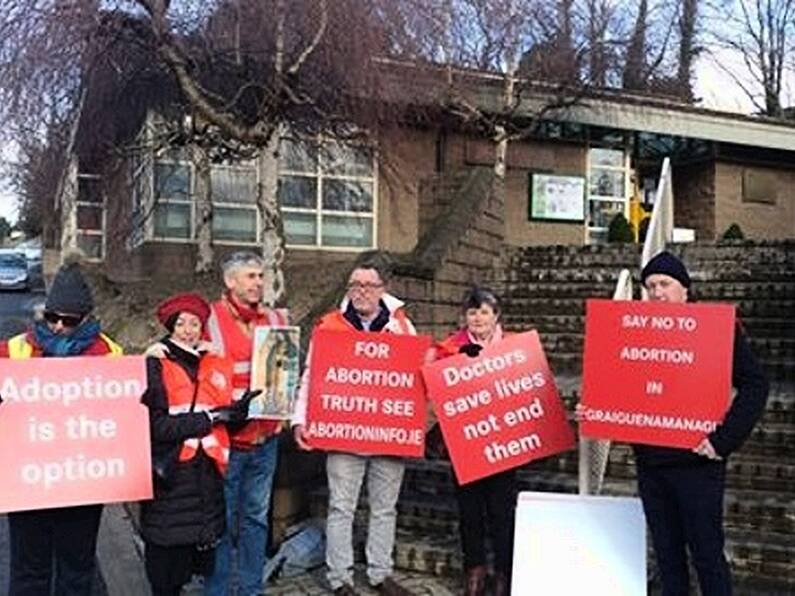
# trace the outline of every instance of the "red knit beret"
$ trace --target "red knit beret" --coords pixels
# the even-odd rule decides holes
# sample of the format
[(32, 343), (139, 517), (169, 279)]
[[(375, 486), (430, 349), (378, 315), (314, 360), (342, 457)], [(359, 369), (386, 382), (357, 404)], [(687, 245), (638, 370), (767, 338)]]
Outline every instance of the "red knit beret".
[(176, 314), (187, 312), (195, 315), (200, 319), (203, 328), (210, 315), (210, 307), (206, 300), (201, 296), (195, 293), (182, 293), (170, 297), (161, 303), (157, 309), (157, 319), (165, 326), (169, 319)]

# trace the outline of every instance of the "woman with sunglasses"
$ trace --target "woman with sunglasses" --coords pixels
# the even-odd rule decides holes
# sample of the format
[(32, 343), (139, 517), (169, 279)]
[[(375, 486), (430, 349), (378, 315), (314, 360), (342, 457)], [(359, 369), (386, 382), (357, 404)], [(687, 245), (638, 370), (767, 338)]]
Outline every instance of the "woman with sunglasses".
[[(11, 557), (9, 594), (16, 596), (47, 594), (51, 593), (84, 596), (91, 594), (95, 568), (97, 536), (103, 505), (90, 505), (8, 513)], [(46, 299), (43, 318), (34, 322), (30, 330), (0, 343), (0, 356), (16, 359), (48, 357), (110, 356), (121, 355), (122, 349), (101, 331), (100, 323), (91, 316), (94, 306), (92, 293), (81, 272), (77, 256), (70, 256), (57, 273)]]
[[(463, 485), (454, 482), (455, 492), (459, 507), (459, 527), (466, 574), (464, 590), (465, 596), (482, 596), (486, 591), (487, 572), (486, 561), (486, 538), (490, 533), (494, 556), (494, 574), (492, 595), (497, 596), (507, 596), (510, 592), (510, 583), (513, 549), (514, 510), (516, 501), (516, 489), (515, 470), (509, 470)], [(499, 320), (500, 312), (499, 302), (492, 292), (484, 288), (474, 287), (465, 297), (462, 307), (464, 326), (453, 333), (449, 337), (432, 348), (429, 360), (437, 360), (463, 353), (470, 357), (477, 357), (483, 348), (498, 343), (504, 336)], [(429, 434), (439, 436), (437, 426)], [(443, 446), (437, 446), (436, 451), (445, 453)]]
[(224, 476), (228, 467), (230, 441), (226, 425), (243, 424), (247, 420), (249, 402), (258, 392), (248, 392), (231, 406), (233, 365), (230, 360), (204, 351), (202, 339), (211, 307), (200, 295), (188, 293), (171, 297), (158, 306), (157, 317), (168, 333), (162, 342), (166, 349), (164, 358), (147, 357), (147, 390), (141, 400), (149, 408), (154, 478), (154, 499), (141, 504), (141, 530), (145, 543), (145, 568), (154, 596), (178, 596), (193, 574), (207, 576), (212, 572), (216, 548), (225, 526)]

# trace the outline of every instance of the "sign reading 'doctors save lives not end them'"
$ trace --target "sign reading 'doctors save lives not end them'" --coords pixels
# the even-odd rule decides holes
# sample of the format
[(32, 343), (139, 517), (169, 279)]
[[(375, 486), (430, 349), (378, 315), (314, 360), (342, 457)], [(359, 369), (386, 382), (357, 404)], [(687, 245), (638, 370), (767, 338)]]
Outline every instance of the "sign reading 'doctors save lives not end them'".
[(574, 434), (566, 419), (566, 414), (537, 333), (533, 331), (512, 336), (483, 350), (476, 359), (463, 354), (440, 360), (423, 368), (423, 376), (437, 415), (458, 482), (464, 484), (572, 448), (574, 444)]
[(312, 336), (309, 395), (306, 429), (310, 445), (320, 449), (361, 454), (423, 457), (426, 416), (425, 392), (419, 368), (430, 345), (430, 337), (318, 329)]
[(21, 360), (0, 359), (0, 430), (0, 512), (50, 508), (54, 507), (147, 499), (152, 497), (152, 486), (148, 413), (140, 398), (146, 386), (144, 359), (140, 357), (72, 357), (68, 358), (36, 358)]
[(735, 311), (733, 305), (587, 300), (583, 372), (583, 418), (580, 429), (584, 436), (628, 442), (685, 448), (693, 448), (720, 423), (728, 407), (731, 388), (731, 369), (735, 319)]

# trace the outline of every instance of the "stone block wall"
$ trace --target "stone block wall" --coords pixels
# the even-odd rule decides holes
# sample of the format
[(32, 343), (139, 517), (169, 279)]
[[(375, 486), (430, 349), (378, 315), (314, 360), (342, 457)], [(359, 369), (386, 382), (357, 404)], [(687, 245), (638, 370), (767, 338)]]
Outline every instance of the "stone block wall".
[(470, 168), (442, 176), (426, 185), (430, 192), (437, 192), (441, 206), (435, 207), (436, 215), (433, 219), (428, 218), (427, 229), (416, 249), (408, 256), (398, 260), (395, 277), (392, 284), (393, 292), (407, 301), (410, 315), (420, 331), (441, 338), (459, 325), (460, 305), (465, 292), (474, 284), (488, 285), (493, 279), (498, 266), (505, 237), (505, 199), (504, 184), (495, 178), (490, 168)]
[(693, 164), (678, 165), (673, 168), (674, 214), (675, 226), (695, 229), (696, 240), (713, 240), (716, 235), (715, 217), (716, 205), (715, 178), (715, 166), (713, 162)]
[(772, 203), (748, 202), (743, 195), (743, 172), (750, 167), (738, 164), (719, 162), (715, 164), (715, 190), (717, 209), (715, 216), (715, 234), (720, 237), (732, 223), (737, 223), (744, 233), (746, 238), (754, 240), (786, 239), (795, 237), (795, 163), (791, 169), (753, 167), (753, 169), (765, 171), (773, 175), (776, 181), (775, 185), (776, 195)]

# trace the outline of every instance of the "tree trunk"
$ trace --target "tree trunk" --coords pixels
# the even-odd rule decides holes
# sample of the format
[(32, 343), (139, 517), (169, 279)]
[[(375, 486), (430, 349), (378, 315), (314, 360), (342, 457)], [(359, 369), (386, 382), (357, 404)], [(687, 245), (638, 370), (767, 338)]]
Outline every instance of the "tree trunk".
[(286, 294), (283, 267), (285, 256), (285, 246), (283, 225), (279, 208), (277, 195), (278, 185), (278, 151), (280, 136), (278, 132), (273, 134), (269, 144), (258, 154), (258, 168), (260, 176), (257, 204), (260, 222), (262, 249), (262, 255), (265, 261), (265, 283), (263, 301), (268, 307), (281, 306)]
[(680, 33), (679, 55), (677, 77), (677, 89), (680, 96), (687, 101), (693, 101), (692, 84), (691, 80), (693, 63), (697, 53), (696, 45), (697, 19), (698, 0), (682, 0), (682, 13), (679, 25)]
[(647, 50), (646, 46), (648, 7), (648, 0), (640, 0), (638, 10), (638, 14), (627, 49), (623, 77), (623, 88), (626, 90), (643, 90), (646, 85), (645, 77), (646, 63), (646, 54)]
[(214, 256), (212, 230), (213, 212), (211, 174), (211, 166), (207, 152), (201, 147), (197, 145), (191, 145), (189, 149), (192, 162), (195, 169), (195, 196), (197, 215), (196, 227), (197, 239), (197, 249), (195, 273), (206, 273), (212, 270)]

